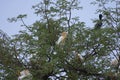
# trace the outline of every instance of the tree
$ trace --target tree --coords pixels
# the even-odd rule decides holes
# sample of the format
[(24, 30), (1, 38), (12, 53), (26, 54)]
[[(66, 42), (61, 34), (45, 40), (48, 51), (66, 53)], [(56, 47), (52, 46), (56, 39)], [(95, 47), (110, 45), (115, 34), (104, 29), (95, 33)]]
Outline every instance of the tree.
[[(97, 4), (101, 7), (97, 11), (102, 14), (104, 18), (103, 21), (104, 27), (98, 30), (87, 28), (85, 27), (85, 23), (79, 21), (79, 17), (72, 17), (72, 11), (80, 9), (78, 0), (55, 0), (57, 1), (49, 0), (44, 0), (39, 3), (39, 4), (35, 5), (32, 7), (35, 11), (35, 15), (36, 13), (40, 18), (41, 19), (35, 22), (31, 25), (26, 25), (24, 21), (24, 19), (27, 15), (25, 14), (9, 19), (9, 21), (18, 21), (18, 20), (22, 21), (23, 25), (26, 29), (22, 31), (21, 30), (19, 34), (14, 35), (14, 37), (8, 41), (10, 43), (8, 44), (4, 44), (8, 46), (1, 45), (1, 48), (2, 57), (0, 57), (0, 63), (2, 66), (0, 69), (3, 70), (4, 76), (0, 75), (2, 80), (2, 78), (8, 80), (16, 80), (18, 76), (17, 71), (18, 73), (24, 69), (28, 69), (31, 73), (33, 77), (33, 80), (42, 80), (53, 79), (53, 80), (57, 79), (62, 80), (66, 79), (71, 80), (75, 80), (80, 79), (84, 80), (90, 79), (94, 80), (95, 79), (101, 79), (101, 78), (110, 80), (111, 79), (120, 77), (119, 70), (119, 63), (116, 68), (111, 66), (110, 64), (111, 60), (111, 57), (118, 57), (118, 64), (119, 62), (119, 53), (120, 49), (119, 38), (119, 33), (120, 29), (119, 26), (119, 22), (120, 16), (118, 7), (120, 4), (118, 4), (113, 8), (108, 8), (104, 5), (110, 4), (105, 0), (97, 0), (91, 4)], [(61, 35), (60, 34), (65, 31), (69, 32), (68, 33), (66, 39), (63, 45), (56, 45), (56, 42)], [(77, 55), (81, 55), (83, 58), (82, 62)], [(112, 0), (113, 4), (114, 3), (116, 1)], [(1, 41), (3, 41), (3, 38), (1, 38)], [(2, 48), (3, 47), (5, 47), (5, 49)]]

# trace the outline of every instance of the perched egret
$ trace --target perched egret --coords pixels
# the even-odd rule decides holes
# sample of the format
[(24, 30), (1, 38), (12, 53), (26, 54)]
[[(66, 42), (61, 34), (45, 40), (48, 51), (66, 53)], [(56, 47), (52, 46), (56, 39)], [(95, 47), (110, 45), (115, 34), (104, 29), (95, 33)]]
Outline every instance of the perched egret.
[(111, 61), (111, 65), (113, 66), (117, 66), (118, 65), (118, 61), (119, 60), (115, 59)]
[(58, 46), (60, 43), (64, 43), (64, 42), (67, 36), (68, 32), (62, 32), (60, 37), (59, 38), (56, 43)]
[(77, 55), (81, 62), (85, 60), (84, 59), (82, 55), (81, 54), (77, 54)]
[(24, 70), (20, 72), (20, 77), (19, 75), (18, 80), (25, 80), (23, 79), (29, 76), (29, 80), (31, 80), (31, 78), (32, 74), (28, 71), (30, 70)]

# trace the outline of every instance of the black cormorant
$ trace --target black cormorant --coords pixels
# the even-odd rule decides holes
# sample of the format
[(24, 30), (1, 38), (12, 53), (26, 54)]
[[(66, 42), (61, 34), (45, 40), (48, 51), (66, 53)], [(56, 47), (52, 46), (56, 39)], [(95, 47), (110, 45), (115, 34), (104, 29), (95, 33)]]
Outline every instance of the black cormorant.
[(102, 14), (99, 14), (99, 19), (95, 25), (95, 29), (100, 29), (102, 26)]

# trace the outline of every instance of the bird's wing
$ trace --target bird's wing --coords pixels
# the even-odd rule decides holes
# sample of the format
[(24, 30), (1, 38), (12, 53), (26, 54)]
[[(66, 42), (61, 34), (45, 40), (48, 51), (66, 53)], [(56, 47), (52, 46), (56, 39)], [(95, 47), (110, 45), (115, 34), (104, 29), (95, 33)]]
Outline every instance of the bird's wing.
[(58, 46), (61, 41), (62, 41), (63, 37), (64, 36), (60, 36), (56, 43)]
[(81, 60), (85, 60), (84, 59), (79, 53), (78, 55)]

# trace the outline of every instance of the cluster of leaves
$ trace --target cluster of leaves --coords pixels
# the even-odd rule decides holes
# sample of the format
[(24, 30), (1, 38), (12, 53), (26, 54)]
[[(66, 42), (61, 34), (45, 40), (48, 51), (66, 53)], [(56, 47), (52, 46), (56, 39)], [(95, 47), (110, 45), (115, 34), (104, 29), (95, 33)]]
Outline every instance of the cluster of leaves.
[[(9, 40), (9, 44), (4, 43), (1, 41), (8, 42), (1, 38), (0, 41), (0, 54), (1, 52), (0, 59), (1, 71), (0, 73), (4, 73), (4, 75), (0, 74), (1, 79), (16, 80), (17, 76), (17, 72), (18, 72), (24, 69), (29, 69), (31, 73), (33, 76), (33, 80), (37, 80), (58, 79), (62, 80), (66, 79), (70, 80), (85, 79), (98, 79), (102, 78), (106, 79), (110, 76), (114, 76), (115, 71), (113, 70), (115, 69), (110, 66), (111, 54), (116, 56), (117, 53), (118, 55), (120, 50), (119, 35), (119, 27), (120, 22), (115, 20), (120, 19), (120, 15), (118, 12), (114, 12), (117, 7), (112, 9), (108, 8), (105, 7), (105, 4), (106, 0), (95, 0), (97, 1), (93, 3), (98, 3), (100, 6), (102, 8), (97, 11), (103, 13), (105, 17), (104, 18), (103, 22), (105, 27), (98, 30), (87, 28), (85, 27), (84, 22), (80, 22), (78, 18), (79, 17), (72, 18), (71, 13), (72, 15), (72, 10), (80, 9), (81, 7), (78, 6), (78, 0), (55, 0), (57, 1), (49, 0), (43, 0), (38, 4), (33, 6), (32, 8), (35, 9), (35, 15), (36, 13), (39, 17), (40, 15), (40, 20), (35, 22), (31, 25), (26, 25), (23, 19), (27, 16), (25, 15), (19, 15), (19, 16), (15, 18), (9, 19), (9, 21), (16, 21), (19, 19), (23, 24), (26, 28), (27, 29), (19, 32), (21, 33), (14, 35), (13, 39)], [(59, 34), (64, 31), (68, 31), (68, 35), (64, 45), (57, 45), (55, 44), (60, 35)], [(83, 63), (74, 55), (74, 51), (78, 52), (79, 54), (83, 55), (84, 59)], [(109, 13), (109, 15), (107, 14), (105, 13)], [(117, 17), (113, 16), (117, 15)], [(116, 26), (114, 23), (116, 22)]]

